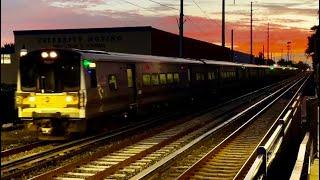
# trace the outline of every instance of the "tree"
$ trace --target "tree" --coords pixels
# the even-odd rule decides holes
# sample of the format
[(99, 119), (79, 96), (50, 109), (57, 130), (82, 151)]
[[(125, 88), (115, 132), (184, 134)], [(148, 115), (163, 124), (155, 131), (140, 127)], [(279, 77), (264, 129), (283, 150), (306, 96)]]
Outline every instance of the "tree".
[(2, 47), (1, 48), (1, 54), (13, 54), (15, 52), (15, 48), (14, 44), (10, 43), (12, 44), (6, 44)]
[(280, 60), (276, 63), (281, 66), (293, 66), (293, 65), (292, 61), (286, 61), (283, 59)]
[[(319, 62), (320, 50), (320, 33), (319, 26), (314, 26), (310, 29), (313, 31), (313, 35), (312, 33), (311, 36), (308, 37), (308, 46), (305, 52), (308, 55), (306, 56), (312, 57), (313, 63), (314, 68)], [(316, 51), (317, 49), (317, 53)]]
[(265, 63), (265, 61), (263, 57), (263, 53), (261, 52), (260, 51), (258, 57), (255, 57), (255, 64), (262, 65), (266, 64)]
[(275, 61), (274, 61), (270, 59), (269, 59), (267, 60), (266, 61), (267, 66), (268, 65), (272, 65), (275, 64)]
[(293, 64), (293, 67), (295, 67), (301, 70), (306, 70), (311, 67), (310, 66), (308, 64), (304, 63), (301, 61), (297, 62), (299, 63)]

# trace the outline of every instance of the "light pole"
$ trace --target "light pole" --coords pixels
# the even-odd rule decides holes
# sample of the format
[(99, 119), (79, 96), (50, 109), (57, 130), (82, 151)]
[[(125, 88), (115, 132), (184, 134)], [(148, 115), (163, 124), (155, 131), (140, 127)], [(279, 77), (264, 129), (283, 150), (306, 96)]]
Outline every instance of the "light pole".
[(287, 44), (287, 60), (289, 63), (290, 59), (290, 51), (291, 45), (290, 47), (291, 41), (288, 41)]

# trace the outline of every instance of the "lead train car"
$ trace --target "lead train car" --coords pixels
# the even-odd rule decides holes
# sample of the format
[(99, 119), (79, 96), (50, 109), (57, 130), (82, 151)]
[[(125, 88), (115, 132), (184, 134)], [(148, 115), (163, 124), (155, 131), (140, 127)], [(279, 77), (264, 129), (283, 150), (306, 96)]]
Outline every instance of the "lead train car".
[(280, 71), (289, 72), (280, 68), (275, 69), (270, 72), (269, 66), (261, 66), (204, 60), (198, 60), (153, 56), (116, 53), (88, 50), (66, 49), (43, 49), (30, 52), (26, 55), (21, 57), (17, 83), (16, 102), (19, 118), (26, 121), (31, 121), (28, 125), (29, 129), (38, 131), (42, 135), (54, 136), (63, 138), (73, 133), (81, 133), (87, 130), (88, 121), (101, 116), (121, 112), (134, 112), (139, 108), (150, 107), (160, 102), (166, 102), (204, 95), (208, 97), (211, 92), (217, 93), (217, 88), (232, 88), (234, 84), (245, 81), (249, 82), (253, 80), (250, 75), (251, 71), (261, 78), (278, 75)]

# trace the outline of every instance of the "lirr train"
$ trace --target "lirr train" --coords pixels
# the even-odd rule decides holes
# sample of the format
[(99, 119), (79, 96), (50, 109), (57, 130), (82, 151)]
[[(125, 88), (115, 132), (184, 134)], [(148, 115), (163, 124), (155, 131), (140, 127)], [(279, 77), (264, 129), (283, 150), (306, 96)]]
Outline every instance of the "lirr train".
[(143, 107), (150, 107), (159, 103), (202, 97), (206, 99), (212, 95), (230, 89), (234, 90), (241, 85), (260, 81), (267, 78), (282, 79), (295, 73), (294, 69), (281, 67), (259, 66), (251, 64), (241, 64), (209, 60), (201, 60), (141, 55), (107, 52), (101, 51), (70, 49), (40, 49), (28, 53), (20, 58), (20, 64), (17, 83), (16, 102), (19, 118), (25, 121), (29, 121), (28, 126), (32, 130), (37, 130), (41, 135), (58, 136), (64, 137), (74, 133), (82, 133), (86, 131), (88, 122), (93, 119), (109, 114), (120, 112), (134, 112)]

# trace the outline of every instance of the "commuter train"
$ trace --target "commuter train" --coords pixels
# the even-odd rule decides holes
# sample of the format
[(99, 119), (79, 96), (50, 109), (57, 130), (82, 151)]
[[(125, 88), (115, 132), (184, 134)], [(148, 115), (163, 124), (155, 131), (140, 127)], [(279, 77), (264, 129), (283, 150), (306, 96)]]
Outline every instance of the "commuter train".
[(18, 109), (18, 115), (21, 120), (29, 121), (28, 125), (29, 129), (38, 131), (43, 136), (58, 136), (65, 137), (71, 134), (86, 132), (88, 121), (109, 114), (121, 112), (125, 113), (132, 112), (161, 103), (203, 97), (207, 99), (213, 94), (239, 87), (245, 83), (246, 85), (268, 79), (282, 79), (296, 73), (295, 69), (282, 67), (225, 62), (210, 60), (200, 60), (119, 53), (89, 50), (67, 49), (57, 49), (41, 49), (30, 52), (20, 58), (20, 65), (18, 75), (16, 97), (16, 105)]

